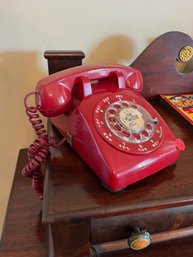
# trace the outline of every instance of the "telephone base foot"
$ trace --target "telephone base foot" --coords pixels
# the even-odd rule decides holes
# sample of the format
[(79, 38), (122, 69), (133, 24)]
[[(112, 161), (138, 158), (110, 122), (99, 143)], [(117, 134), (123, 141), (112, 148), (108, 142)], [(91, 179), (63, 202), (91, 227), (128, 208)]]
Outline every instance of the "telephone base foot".
[(172, 167), (176, 165), (176, 162), (174, 162), (172, 163), (167, 167)]
[(107, 186), (104, 182), (101, 181), (101, 182), (104, 188), (105, 187), (109, 192), (113, 193), (117, 193), (121, 192), (127, 188), (127, 186), (117, 190), (113, 190)]

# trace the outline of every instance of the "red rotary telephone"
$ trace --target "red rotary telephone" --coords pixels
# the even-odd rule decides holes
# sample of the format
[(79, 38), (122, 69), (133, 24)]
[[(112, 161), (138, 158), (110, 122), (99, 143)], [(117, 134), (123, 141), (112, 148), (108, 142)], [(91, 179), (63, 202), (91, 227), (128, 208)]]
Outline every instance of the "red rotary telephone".
[(137, 181), (142, 179), (164, 168), (173, 163), (178, 159), (180, 151), (185, 148), (183, 141), (175, 137), (165, 122), (149, 103), (140, 95), (143, 86), (141, 73), (137, 70), (130, 67), (115, 65), (79, 66), (55, 73), (39, 81), (36, 88), (35, 95), (36, 107), (28, 107), (27, 103), (27, 99), (30, 94), (26, 96), (25, 103), (28, 115), (33, 126), (36, 131), (38, 138), (29, 151), (29, 156), (30, 162), (23, 170), (23, 174), (33, 178), (33, 186), (36, 192), (42, 197), (42, 182), (40, 174), (40, 167), (47, 154), (49, 145), (53, 145), (49, 140), (37, 113), (38, 111), (47, 117), (51, 117), (51, 121), (73, 148), (111, 191), (118, 191)]

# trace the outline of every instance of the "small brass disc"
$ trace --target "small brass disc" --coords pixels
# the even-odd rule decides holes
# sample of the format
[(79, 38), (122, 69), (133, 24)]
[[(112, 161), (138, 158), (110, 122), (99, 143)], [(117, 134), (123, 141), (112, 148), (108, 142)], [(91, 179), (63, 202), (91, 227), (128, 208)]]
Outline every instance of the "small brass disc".
[(150, 234), (146, 231), (140, 231), (142, 232), (137, 232), (131, 235), (128, 239), (128, 244), (131, 249), (136, 250), (141, 250), (147, 247), (151, 244), (151, 238)]
[(133, 250), (141, 250), (147, 247), (148, 245), (149, 247), (150, 242), (151, 241), (143, 238), (139, 238), (141, 239), (136, 240), (133, 242), (132, 243), (130, 246)]
[(193, 55), (193, 48), (190, 46), (185, 46), (180, 50), (179, 54), (179, 57), (180, 61), (185, 62), (189, 61), (192, 57)]

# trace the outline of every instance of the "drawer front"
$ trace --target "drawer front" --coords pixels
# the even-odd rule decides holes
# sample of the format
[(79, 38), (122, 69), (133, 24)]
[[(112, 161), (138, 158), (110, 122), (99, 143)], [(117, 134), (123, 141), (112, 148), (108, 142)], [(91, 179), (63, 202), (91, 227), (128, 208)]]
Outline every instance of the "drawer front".
[(108, 217), (103, 218), (93, 219), (91, 223), (91, 240), (92, 244), (99, 244), (107, 242), (120, 240), (127, 239), (133, 230), (133, 229), (138, 228), (144, 230), (146, 230), (152, 235), (157, 233), (170, 231), (188, 227), (193, 225), (193, 205), (183, 206), (172, 208), (163, 209), (157, 210), (145, 211), (141, 213), (132, 213), (124, 215)]
[(181, 256), (188, 257), (192, 257), (192, 249), (191, 245), (193, 245), (193, 236), (192, 236), (188, 238), (174, 240), (159, 244), (152, 245), (148, 247), (142, 251), (135, 251), (129, 250), (127, 249), (118, 251), (101, 253), (97, 255), (95, 253), (94, 257), (98, 256), (99, 257), (157, 257), (183, 257)]

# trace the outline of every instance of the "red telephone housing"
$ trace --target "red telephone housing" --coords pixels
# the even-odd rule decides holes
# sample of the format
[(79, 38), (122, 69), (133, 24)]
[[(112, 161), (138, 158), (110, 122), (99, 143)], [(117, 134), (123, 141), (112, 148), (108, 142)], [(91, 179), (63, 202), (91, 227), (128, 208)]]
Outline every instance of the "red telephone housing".
[(36, 90), (36, 105), (39, 110), (44, 116), (51, 117), (51, 121), (63, 136), (67, 137), (69, 142), (73, 148), (111, 191), (118, 191), (137, 181), (138, 181), (174, 163), (178, 159), (180, 151), (184, 149), (183, 141), (175, 137), (167, 125), (161, 117), (155, 110), (140, 94), (143, 87), (143, 83), (141, 73), (137, 70), (130, 67), (115, 65), (107, 65), (99, 66), (79, 66), (53, 74), (39, 81)]

